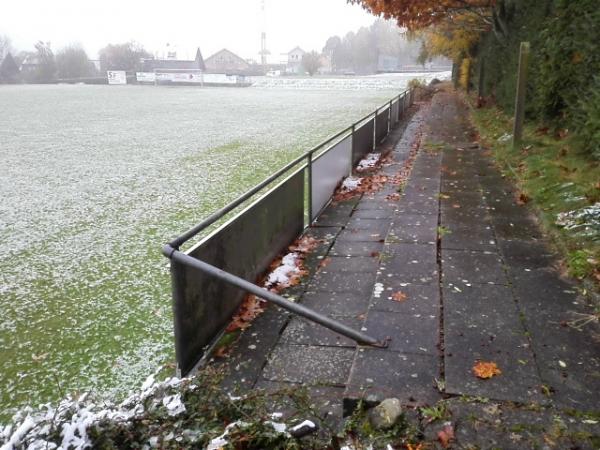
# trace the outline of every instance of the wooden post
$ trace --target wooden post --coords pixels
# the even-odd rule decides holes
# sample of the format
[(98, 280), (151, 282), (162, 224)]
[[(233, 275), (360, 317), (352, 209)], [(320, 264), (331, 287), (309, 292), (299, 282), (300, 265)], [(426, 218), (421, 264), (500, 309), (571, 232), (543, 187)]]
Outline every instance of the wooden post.
[(453, 61), (452, 70), (452, 79), (455, 90), (458, 87), (460, 72), (460, 61)]
[(515, 103), (515, 111), (513, 133), (513, 149), (521, 145), (524, 119), (525, 101), (528, 63), (530, 50), (530, 42), (521, 42), (520, 50), (516, 96)]
[(477, 94), (479, 99), (482, 99), (484, 95), (483, 91), (484, 89), (484, 67), (485, 61), (482, 56), (480, 63), (479, 71), (478, 86), (478, 92)]

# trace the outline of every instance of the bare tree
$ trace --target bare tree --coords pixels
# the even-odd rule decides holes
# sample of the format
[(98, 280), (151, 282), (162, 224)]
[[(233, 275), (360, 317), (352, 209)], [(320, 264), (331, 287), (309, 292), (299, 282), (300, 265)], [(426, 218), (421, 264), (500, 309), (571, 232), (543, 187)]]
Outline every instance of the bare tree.
[(81, 46), (77, 44), (71, 44), (58, 51), (56, 55), (56, 61), (58, 77), (62, 79), (70, 79), (81, 78), (89, 76), (92, 72), (91, 64), (87, 54)]
[(101, 71), (112, 70), (138, 71), (141, 67), (141, 58), (150, 58), (151, 56), (141, 45), (135, 42), (128, 42), (121, 44), (111, 44), (100, 50), (99, 55), (101, 67)]
[(11, 39), (6, 35), (0, 34), (0, 61), (4, 59), (8, 53), (14, 53), (12, 46)]
[(56, 63), (55, 58), (50, 46), (50, 42), (38, 41), (35, 45), (37, 56), (37, 61), (38, 65), (35, 76), (35, 81), (43, 83), (54, 81), (56, 77)]
[(322, 65), (320, 55), (315, 51), (311, 51), (313, 52), (305, 53), (302, 59), (302, 65), (305, 71), (311, 76), (315, 74)]

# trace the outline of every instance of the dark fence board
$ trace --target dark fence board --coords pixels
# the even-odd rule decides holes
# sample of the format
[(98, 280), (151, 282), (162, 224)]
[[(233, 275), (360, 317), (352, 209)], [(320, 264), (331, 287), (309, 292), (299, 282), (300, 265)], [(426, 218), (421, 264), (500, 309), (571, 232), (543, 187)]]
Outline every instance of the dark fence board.
[(381, 143), (388, 133), (389, 117), (389, 107), (380, 112), (377, 114), (376, 127), (376, 144)]
[(372, 152), (374, 147), (373, 143), (374, 135), (374, 119), (373, 118), (355, 130), (353, 137), (352, 162), (353, 166), (357, 164), (367, 153)]
[[(192, 256), (252, 282), (267, 269), (275, 257), (280, 253), (302, 232), (304, 224), (304, 169), (289, 178), (277, 188), (224, 225), (186, 253)], [(187, 266), (172, 261), (172, 274), (174, 309), (176, 352), (178, 367), (183, 376), (187, 375), (203, 357), (207, 347), (228, 324), (246, 294), (238, 289)]]

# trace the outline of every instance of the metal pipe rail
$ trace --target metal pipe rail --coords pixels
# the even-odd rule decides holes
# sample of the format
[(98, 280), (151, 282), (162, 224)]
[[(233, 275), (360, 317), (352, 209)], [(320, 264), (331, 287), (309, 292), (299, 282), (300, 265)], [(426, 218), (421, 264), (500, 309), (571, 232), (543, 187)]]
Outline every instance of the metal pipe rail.
[(167, 244), (163, 248), (163, 254), (171, 259), (199, 270), (213, 277), (239, 288), (260, 298), (275, 304), (291, 312), (308, 319), (344, 336), (349, 338), (360, 344), (373, 346), (382, 348), (386, 348), (388, 344), (386, 340), (381, 341), (347, 326), (340, 322), (318, 313), (306, 307), (288, 300), (283, 297), (209, 264), (198, 259), (191, 257)]
[(377, 116), (381, 109), (387, 108), (393, 102), (397, 100), (399, 102), (403, 95), (410, 94), (410, 89), (404, 91), (393, 99), (355, 122), (350, 126), (330, 137), (302, 155), (298, 157), (258, 184), (222, 208), (215, 212), (198, 224), (188, 230), (168, 243), (173, 249), (178, 249), (186, 242), (236, 208), (257, 193), (289, 171), (304, 160), (306, 160), (309, 167), (314, 153), (341, 136), (349, 132), (354, 133), (356, 126), (373, 117), (377, 120)]

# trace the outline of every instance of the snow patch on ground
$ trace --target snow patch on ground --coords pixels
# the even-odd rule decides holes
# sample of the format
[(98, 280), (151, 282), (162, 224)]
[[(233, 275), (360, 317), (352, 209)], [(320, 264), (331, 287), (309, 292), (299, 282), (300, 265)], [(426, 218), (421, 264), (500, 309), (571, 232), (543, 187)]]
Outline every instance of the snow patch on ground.
[(290, 285), (292, 278), (296, 277), (301, 275), (301, 270), (299, 267), (300, 257), (298, 253), (292, 252), (284, 256), (281, 262), (281, 265), (270, 273), (264, 285), (266, 287), (280, 286), (285, 287)]
[[(5, 426), (0, 434), (0, 450), (14, 450), (24, 448), (33, 450), (38, 449), (65, 449), (82, 450), (92, 447), (92, 441), (86, 432), (90, 427), (104, 420), (120, 423), (127, 422), (134, 418), (142, 415), (146, 411), (164, 407), (170, 416), (177, 416), (186, 410), (181, 398), (181, 393), (170, 395), (164, 395), (170, 390), (178, 387), (184, 382), (180, 379), (173, 377), (159, 383), (155, 382), (155, 376), (151, 374), (142, 385), (139, 393), (133, 394), (120, 404), (116, 405), (110, 404), (97, 405), (87, 398), (87, 394), (83, 395), (76, 399), (68, 398), (61, 401), (57, 407), (53, 408), (50, 404), (42, 405), (38, 411), (34, 411), (31, 407), (27, 407), (15, 414), (12, 419), (13, 425)], [(62, 439), (60, 447), (50, 441), (52, 435), (55, 431), (57, 426), (60, 431), (60, 435)], [(16, 426), (15, 432), (11, 430)]]
[(370, 153), (366, 155), (366, 157), (359, 162), (356, 169), (359, 171), (362, 171), (373, 168), (376, 166), (380, 159), (381, 155), (380, 153)]
[(363, 178), (350, 176), (345, 179), (344, 180), (341, 186), (342, 191), (349, 192), (356, 190), (360, 185), (362, 181), (362, 179)]
[(566, 230), (572, 231), (579, 235), (600, 238), (600, 202), (598, 202), (593, 205), (567, 212), (564, 212), (557, 215), (556, 224), (562, 227)]

